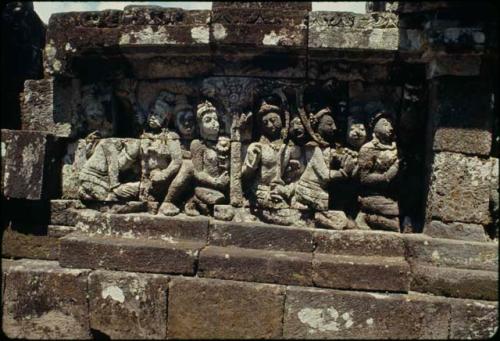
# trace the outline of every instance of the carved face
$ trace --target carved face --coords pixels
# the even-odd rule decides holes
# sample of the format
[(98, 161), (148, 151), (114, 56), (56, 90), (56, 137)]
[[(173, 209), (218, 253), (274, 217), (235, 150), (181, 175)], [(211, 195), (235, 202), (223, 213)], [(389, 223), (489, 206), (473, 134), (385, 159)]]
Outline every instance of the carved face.
[(160, 129), (168, 124), (168, 120), (166, 120), (170, 117), (171, 107), (165, 101), (157, 100), (154, 105), (148, 118), (148, 125), (151, 129), (156, 130)]
[(200, 133), (202, 138), (207, 140), (216, 141), (218, 137), (220, 125), (218, 119), (218, 117), (215, 111), (209, 111), (202, 116), (199, 123)]
[(376, 123), (374, 129), (374, 134), (379, 140), (383, 142), (387, 142), (391, 141), (393, 134), (393, 127), (391, 123), (388, 119), (384, 118), (380, 118)]
[(106, 118), (104, 105), (98, 100), (87, 100), (84, 106), (84, 112), (87, 124), (88, 131), (91, 132), (95, 131), (99, 131), (102, 137), (111, 136), (112, 132), (112, 128), (111, 123)]
[(304, 140), (305, 136), (305, 129), (299, 117), (295, 117), (290, 123), (290, 134), (291, 138), (297, 142), (300, 141)]
[(349, 145), (356, 148), (360, 148), (366, 141), (367, 134), (365, 126), (362, 121), (352, 116), (349, 116), (347, 126), (347, 141)]
[(182, 137), (188, 139), (193, 137), (196, 122), (194, 113), (190, 110), (184, 110), (177, 113), (175, 122), (176, 126)]
[(322, 116), (321, 116), (320, 120), (318, 124), (318, 132), (322, 138), (330, 142), (333, 138), (337, 129), (334, 120), (332, 116), (326, 114)]
[(275, 138), (279, 136), (281, 132), (282, 127), (282, 123), (281, 118), (279, 114), (274, 112), (269, 112), (262, 117), (262, 131), (264, 135), (268, 137)]

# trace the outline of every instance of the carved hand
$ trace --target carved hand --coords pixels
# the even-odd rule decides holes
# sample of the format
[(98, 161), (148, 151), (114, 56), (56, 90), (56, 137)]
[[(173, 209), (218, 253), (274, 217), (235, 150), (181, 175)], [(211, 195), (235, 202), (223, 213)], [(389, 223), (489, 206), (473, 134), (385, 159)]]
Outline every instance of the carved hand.
[(391, 181), (397, 174), (399, 170), (399, 160), (396, 160), (396, 161), (389, 169), (385, 174), (387, 181)]
[(223, 188), (227, 186), (229, 183), (229, 175), (227, 171), (224, 171), (220, 176), (216, 178), (216, 183), (217, 183), (219, 187)]
[(126, 142), (125, 148), (127, 153), (130, 158), (134, 159), (139, 155), (140, 147), (140, 142), (139, 140), (131, 142), (127, 143)]

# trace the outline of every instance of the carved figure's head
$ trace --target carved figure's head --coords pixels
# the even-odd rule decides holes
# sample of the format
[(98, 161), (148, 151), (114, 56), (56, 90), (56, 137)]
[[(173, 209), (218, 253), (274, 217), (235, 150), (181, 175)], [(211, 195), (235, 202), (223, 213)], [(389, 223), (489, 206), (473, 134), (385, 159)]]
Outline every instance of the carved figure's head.
[(347, 135), (346, 139), (349, 145), (358, 149), (366, 142), (367, 136), (366, 128), (362, 118), (355, 115), (350, 115), (347, 120)]
[(265, 101), (263, 101), (260, 108), (258, 112), (260, 119), (262, 134), (267, 137), (273, 139), (279, 138), (281, 135), (281, 130), (283, 126), (282, 120), (280, 114), (280, 108), (275, 105), (269, 104)]
[(374, 115), (372, 121), (373, 133), (375, 137), (379, 140), (384, 143), (390, 143), (393, 138), (393, 127), (391, 118), (384, 112), (380, 111)]
[(213, 141), (217, 141), (220, 126), (216, 109), (210, 101), (205, 101), (205, 102), (198, 104), (196, 116), (200, 134), (203, 139)]
[(178, 95), (176, 101), (176, 105), (174, 109), (175, 120), (175, 124), (179, 132), (184, 139), (190, 139), (194, 137), (196, 121), (192, 106), (187, 102), (187, 98), (183, 95)]
[(325, 140), (329, 142), (333, 141), (337, 128), (330, 109), (328, 107), (320, 110), (315, 114), (310, 115), (311, 124), (314, 130)]
[(105, 108), (103, 104), (95, 94), (93, 89), (85, 89), (82, 99), (82, 104), (84, 119), (86, 123), (87, 127), (87, 133), (98, 131), (101, 137), (108, 137), (112, 135), (113, 131), (112, 123), (107, 119)]
[(291, 120), (290, 125), (290, 130), (289, 128), (290, 134), (290, 138), (296, 143), (303, 143), (306, 137), (304, 124), (303, 126), (302, 122), (298, 116), (296, 116)]
[(150, 129), (154, 130), (159, 130), (167, 126), (169, 121), (172, 114), (172, 107), (170, 103), (172, 100), (172, 94), (162, 91), (161, 91), (153, 104), (148, 117), (147, 122)]

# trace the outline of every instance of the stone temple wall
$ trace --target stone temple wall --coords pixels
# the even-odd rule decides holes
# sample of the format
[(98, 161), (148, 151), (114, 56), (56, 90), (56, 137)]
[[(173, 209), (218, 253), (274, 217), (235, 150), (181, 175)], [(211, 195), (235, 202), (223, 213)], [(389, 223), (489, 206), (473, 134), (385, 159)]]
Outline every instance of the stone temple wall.
[(498, 120), (495, 114), (498, 73), (496, 5), (488, 2), (433, 2), (368, 2), (366, 14), (312, 11), (310, 2), (214, 2), (211, 10), (187, 10), (149, 6), (129, 6), (122, 10), (53, 14), (48, 24), (43, 52), (43, 76), (26, 80), (20, 95), (20, 129), (2, 129), (2, 330), (9, 338), (372, 338), (485, 338), (496, 334), (498, 326)]

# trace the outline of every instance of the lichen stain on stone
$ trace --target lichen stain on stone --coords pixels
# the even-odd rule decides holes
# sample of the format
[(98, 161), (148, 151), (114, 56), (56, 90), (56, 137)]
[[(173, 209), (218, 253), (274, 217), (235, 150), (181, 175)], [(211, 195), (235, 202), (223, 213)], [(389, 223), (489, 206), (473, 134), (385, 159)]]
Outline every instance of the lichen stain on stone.
[(105, 299), (109, 297), (114, 300), (119, 302), (122, 303), (126, 300), (125, 299), (123, 292), (119, 287), (115, 286), (109, 286), (104, 289), (101, 294), (103, 299)]
[(209, 42), (209, 28), (206, 26), (201, 26), (199, 27), (193, 27), (191, 30), (191, 36), (194, 42), (199, 43), (204, 43), (208, 44)]
[(222, 24), (218, 23), (215, 23), (213, 26), (213, 34), (215, 39), (218, 40), (222, 40), (226, 38), (227, 37), (227, 33), (225, 28)]
[(281, 29), (277, 34), (273, 29), (269, 34), (265, 34), (263, 39), (262, 41), (263, 45), (282, 46), (287, 45), (292, 45), (293, 40), (293, 36), (289, 36), (289, 32), (285, 29)]
[(119, 45), (131, 45), (164, 44), (177, 44), (176, 40), (171, 40), (169, 35), (165, 27), (160, 27), (155, 31), (153, 31), (152, 27), (149, 26), (139, 31), (133, 31), (121, 35), (119, 41)]
[(24, 175), (25, 179), (30, 179), (32, 175), (33, 169), (33, 165), (34, 165), (38, 163), (39, 153), (35, 153), (35, 148), (30, 144), (23, 149), (22, 154), (22, 170), (23, 168), (25, 174)]
[[(298, 313), (298, 317), (301, 322), (310, 326), (313, 330), (309, 331), (312, 332), (317, 331), (321, 332), (330, 331), (340, 331), (341, 328), (348, 329), (354, 324), (350, 314), (346, 312), (341, 315), (339, 313), (334, 307), (323, 309), (307, 308), (301, 309)], [(339, 315), (342, 318), (339, 321)]]

